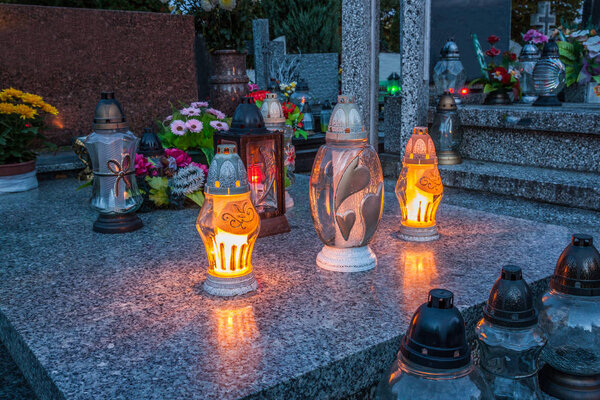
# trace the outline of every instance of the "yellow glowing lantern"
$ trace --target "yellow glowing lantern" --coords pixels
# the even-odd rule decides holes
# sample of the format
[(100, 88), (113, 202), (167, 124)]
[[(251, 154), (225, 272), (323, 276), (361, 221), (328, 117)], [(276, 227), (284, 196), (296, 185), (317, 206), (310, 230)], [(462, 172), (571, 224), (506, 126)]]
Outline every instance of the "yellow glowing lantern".
[(196, 225), (204, 243), (208, 259), (208, 276), (203, 288), (210, 294), (222, 296), (232, 296), (242, 294), (257, 289), (258, 285), (252, 270), (251, 259), (254, 244), (260, 229), (260, 219), (252, 203), (246, 170), (239, 156), (235, 145), (218, 145), (216, 155), (210, 166), (205, 187), (205, 201), (199, 214)]
[(427, 241), (439, 239), (435, 218), (437, 210), (443, 194), (443, 186), (437, 166), (438, 162), (433, 141), (429, 135), (427, 127), (415, 127), (407, 145), (403, 161), (403, 166), (395, 190), (401, 209), (402, 217), (399, 235), (402, 239), (410, 241)]

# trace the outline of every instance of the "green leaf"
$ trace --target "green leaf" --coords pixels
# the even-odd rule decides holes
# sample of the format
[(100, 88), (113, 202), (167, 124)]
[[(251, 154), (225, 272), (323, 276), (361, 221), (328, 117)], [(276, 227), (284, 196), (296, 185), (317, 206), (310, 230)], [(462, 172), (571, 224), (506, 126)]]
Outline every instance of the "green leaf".
[(307, 132), (301, 129), (297, 128), (294, 133), (296, 138), (300, 136), (302, 136), (306, 140), (308, 135)]
[(78, 191), (84, 188), (92, 186), (93, 180), (89, 180), (91, 181), (88, 181), (76, 188), (76, 191)]
[(214, 148), (210, 148), (202, 147), (201, 150), (204, 154), (207, 160), (208, 165), (210, 165), (211, 164), (214, 157)]
[(593, 76), (592, 78), (595, 82), (600, 84), (600, 76)]
[(187, 197), (193, 201), (201, 207), (203, 205), (205, 198), (202, 191), (200, 190), (190, 194), (186, 194), (186, 198)]
[(491, 84), (489, 83), (486, 83), (484, 87), (483, 93), (486, 94), (491, 92), (493, 91), (497, 89)]
[(167, 206), (169, 203), (169, 199), (166, 190), (164, 190), (150, 189), (149, 199), (155, 203), (155, 205), (160, 207), (163, 206)]
[(168, 178), (164, 177), (151, 177), (147, 176), (145, 179), (149, 186), (154, 189), (159, 190), (166, 190), (168, 187)]

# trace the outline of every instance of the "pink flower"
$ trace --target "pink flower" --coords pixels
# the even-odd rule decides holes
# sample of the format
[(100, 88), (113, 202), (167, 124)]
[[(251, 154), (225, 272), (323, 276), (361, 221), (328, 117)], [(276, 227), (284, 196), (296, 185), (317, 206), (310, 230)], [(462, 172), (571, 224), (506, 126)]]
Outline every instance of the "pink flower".
[(198, 108), (190, 107), (189, 108), (185, 108), (180, 110), (180, 112), (182, 115), (189, 116), (199, 116), (201, 112), (200, 111)]
[(487, 56), (494, 57), (499, 55), (500, 54), (500, 50), (494, 47), (493, 47), (486, 51), (485, 52), (485, 53)]
[(203, 128), (203, 126), (202, 122), (196, 119), (191, 119), (186, 122), (186, 127), (192, 132), (201, 132)]
[(170, 158), (168, 157), (172, 157), (176, 162), (178, 168), (184, 167), (190, 164), (191, 162), (191, 158), (187, 153), (182, 150), (175, 148), (171, 148), (169, 149), (165, 149), (165, 157)]
[(219, 119), (225, 119), (226, 117), (224, 113), (220, 111), (213, 108), (210, 108), (206, 110), (206, 112), (212, 114), (218, 118)]
[(218, 121), (211, 121), (210, 124), (210, 126), (219, 131), (227, 131), (229, 128), (228, 124), (224, 122)]
[(163, 122), (163, 125), (172, 120), (172, 115), (170, 115), (166, 117)]
[(150, 162), (149, 162), (147, 158), (141, 154), (136, 154), (135, 161), (135, 175), (138, 176), (143, 176), (148, 175), (149, 171), (153, 169), (154, 169), (155, 166)]
[(205, 178), (208, 174), (208, 167), (206, 165), (194, 162), (190, 163), (200, 168), (204, 173)]
[(171, 122), (170, 126), (171, 132), (175, 135), (182, 136), (187, 132), (187, 128), (185, 122), (180, 120), (176, 120), (172, 122)]
[(208, 102), (192, 102), (191, 105), (191, 107), (196, 108), (208, 107)]
[(548, 37), (542, 33), (534, 29), (530, 29), (524, 34), (523, 35), (523, 40), (526, 42), (532, 41), (534, 44), (538, 44), (547, 42), (548, 41)]
[(252, 92), (258, 90), (259, 88), (258, 84), (252, 83), (248, 83), (248, 88), (250, 92)]

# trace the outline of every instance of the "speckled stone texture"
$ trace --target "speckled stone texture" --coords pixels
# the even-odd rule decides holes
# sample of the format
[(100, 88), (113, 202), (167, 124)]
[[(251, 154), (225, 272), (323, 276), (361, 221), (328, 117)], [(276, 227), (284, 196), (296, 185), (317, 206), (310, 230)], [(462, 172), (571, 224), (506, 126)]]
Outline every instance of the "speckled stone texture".
[(189, 102), (197, 99), (196, 71), (194, 61), (194, 17), (156, 13), (115, 11), (0, 4), (0, 82), (2, 87), (11, 86), (40, 95), (60, 110), (60, 119), (52, 121), (52, 127), (46, 133), (57, 144), (70, 144), (71, 138), (90, 132), (94, 110), (101, 91), (115, 91), (117, 97), (124, 107), (127, 117), (134, 132), (141, 133), (143, 127), (154, 123), (156, 118), (163, 118), (170, 113), (169, 100), (175, 104), (179, 101)]
[[(342, 94), (355, 96), (355, 101), (362, 113), (364, 123), (369, 135), (369, 141), (375, 148), (377, 144), (378, 120), (377, 111), (371, 112), (371, 110), (377, 110), (378, 99), (379, 43), (379, 27), (372, 36), (371, 27), (371, 21), (372, 5), (376, 8), (375, 15), (379, 17), (379, 0), (342, 0)], [(371, 86), (371, 70), (376, 72), (374, 87)], [(373, 53), (377, 56), (372, 57)]]
[(502, 264), (513, 263), (521, 265), (529, 282), (549, 276), (571, 233), (566, 228), (443, 205), (437, 213), (441, 240), (428, 243), (405, 243), (395, 239), (399, 218), (395, 195), (386, 191), (386, 207), (382, 221), (371, 245), (378, 258), (378, 267), (366, 273), (344, 274), (318, 270), (314, 260), (322, 246), (312, 227), (307, 198), (308, 177), (298, 176), (292, 193), (297, 205), (287, 213), (292, 229), (291, 233), (258, 239), (252, 259), (259, 285), (258, 292), (229, 300), (207, 296), (201, 289), (208, 265), (202, 243), (194, 225), (199, 210), (157, 211), (143, 215), (144, 229), (124, 235), (101, 235), (90, 230), (96, 215), (88, 207), (89, 190), (74, 191), (79, 183), (72, 179), (40, 182), (40, 188), (31, 192), (0, 196), (0, 234), (3, 240), (0, 268), (0, 336), (41, 399), (150, 399), (183, 398), (194, 399), (341, 398), (371, 387), (394, 359), (401, 337), (414, 311), (426, 298), (429, 289), (440, 286), (455, 291), (457, 305), (462, 309), (484, 302)]
[[(327, 100), (331, 102), (337, 101), (338, 89), (338, 53), (314, 53), (312, 54), (304, 54), (296, 55), (301, 59), (298, 66), (298, 73), (301, 78), (305, 79), (309, 86), (309, 91), (313, 100), (312, 104), (322, 104)], [(288, 55), (288, 57), (294, 57), (295, 55)]]

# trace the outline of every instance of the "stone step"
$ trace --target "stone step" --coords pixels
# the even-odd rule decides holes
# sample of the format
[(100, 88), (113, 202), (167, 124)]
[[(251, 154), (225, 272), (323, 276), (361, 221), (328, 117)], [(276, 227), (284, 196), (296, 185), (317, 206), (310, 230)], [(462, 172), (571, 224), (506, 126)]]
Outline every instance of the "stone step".
[(458, 165), (438, 165), (445, 186), (454, 187), (513, 196), (550, 203), (595, 210), (600, 210), (600, 174), (584, 172), (553, 169), (488, 162), (467, 159)]

